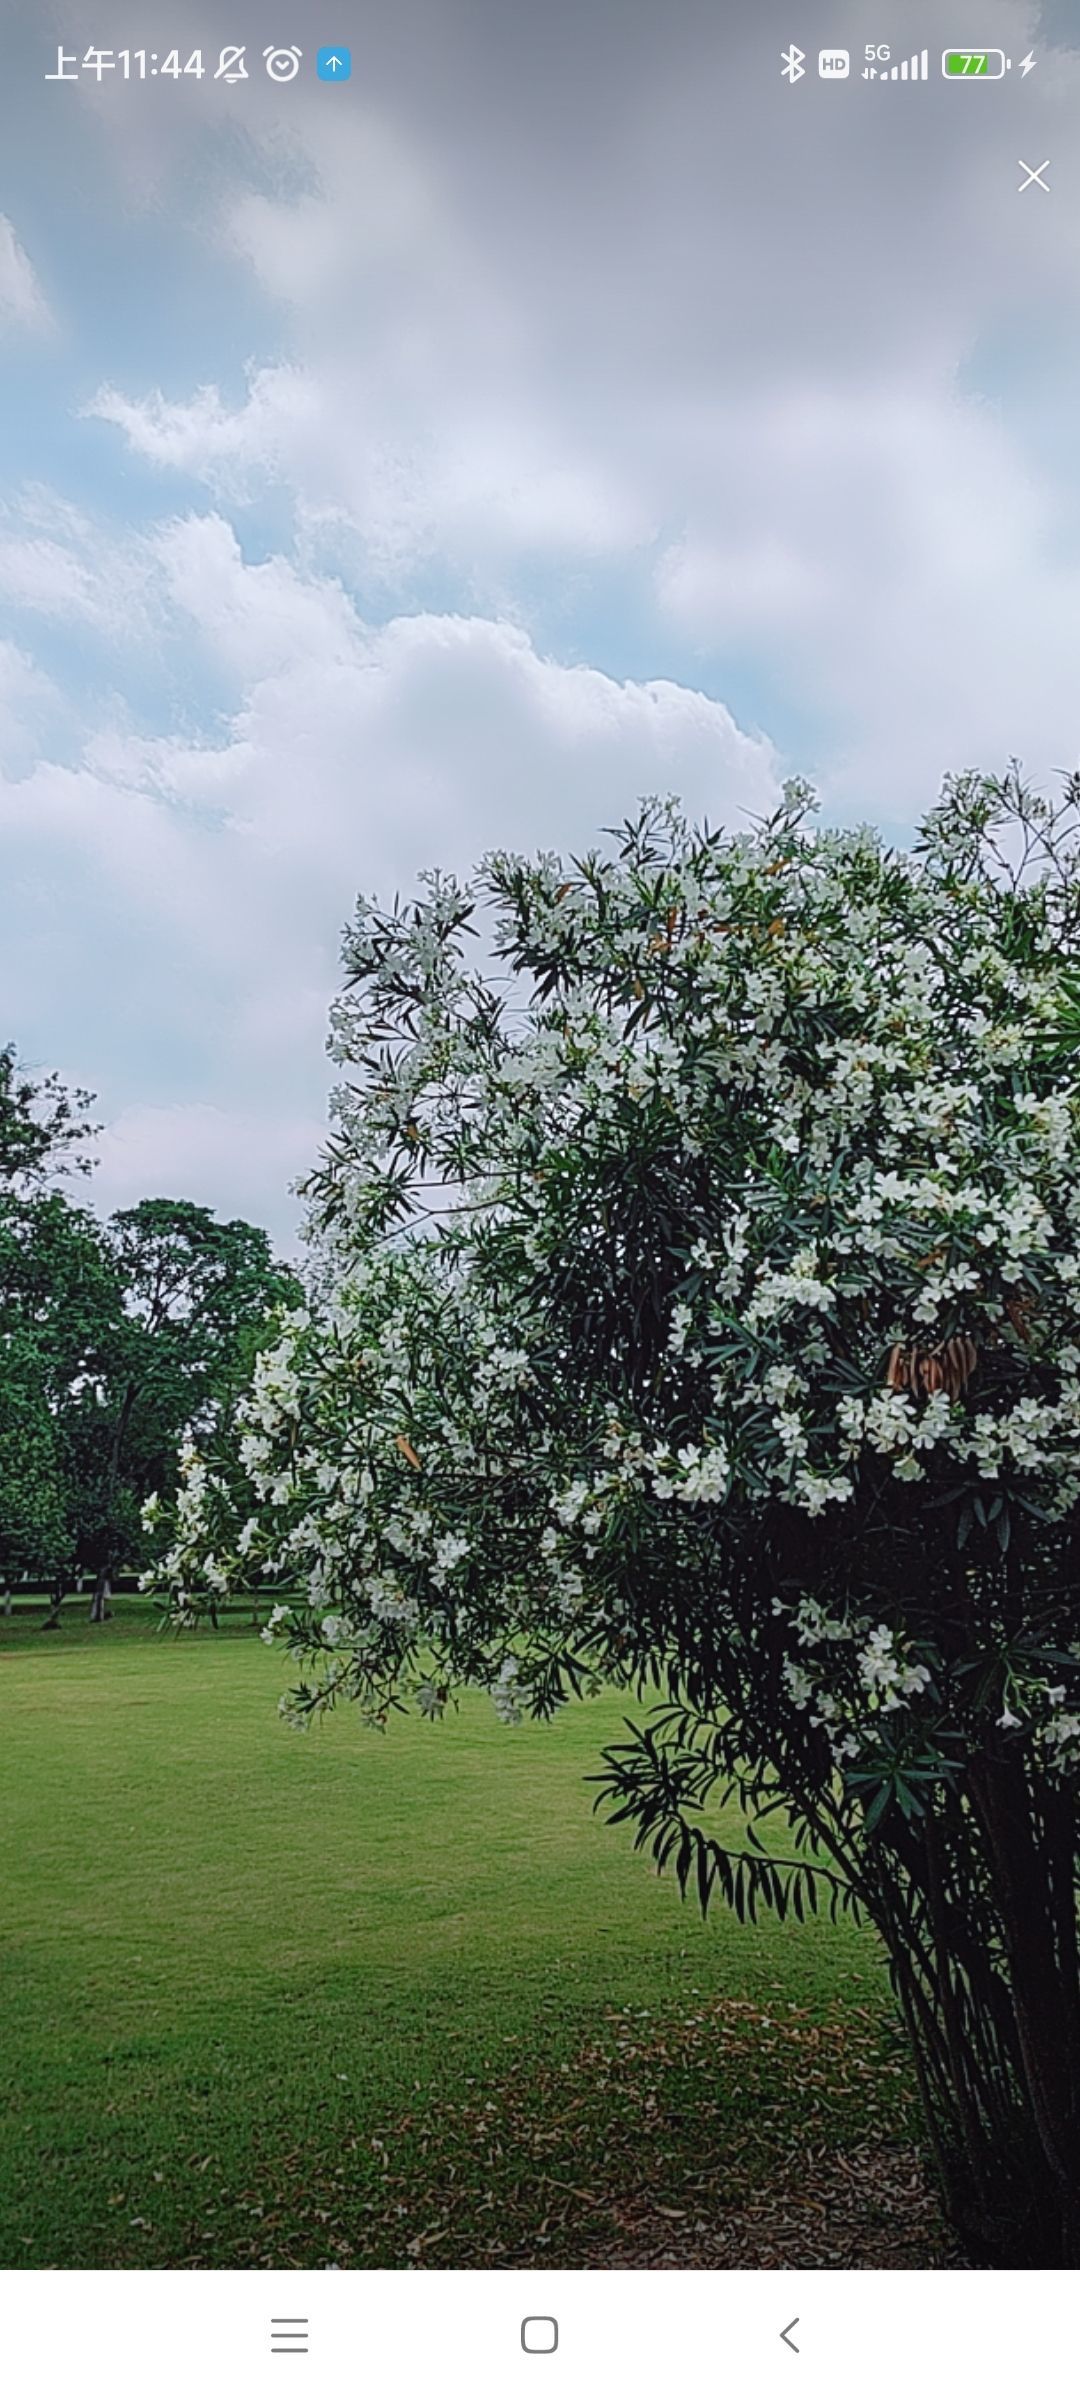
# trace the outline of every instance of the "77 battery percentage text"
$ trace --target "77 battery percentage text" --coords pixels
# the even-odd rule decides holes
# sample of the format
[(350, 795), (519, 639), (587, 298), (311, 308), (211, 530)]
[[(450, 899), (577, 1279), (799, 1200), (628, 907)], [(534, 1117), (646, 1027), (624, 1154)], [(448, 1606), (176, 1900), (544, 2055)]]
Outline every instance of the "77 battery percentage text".
[[(999, 48), (976, 50), (951, 48), (942, 53), (942, 74), (951, 80), (1000, 80), (1012, 69), (1012, 60)], [(1030, 51), (1018, 63), (1021, 77), (1025, 79), (1035, 65), (1034, 53)]]

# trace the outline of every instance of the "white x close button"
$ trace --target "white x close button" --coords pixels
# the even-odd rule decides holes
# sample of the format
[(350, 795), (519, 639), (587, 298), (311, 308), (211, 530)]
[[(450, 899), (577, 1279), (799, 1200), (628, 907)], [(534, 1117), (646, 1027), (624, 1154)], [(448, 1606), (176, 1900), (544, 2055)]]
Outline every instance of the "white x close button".
[(1038, 168), (1032, 169), (1025, 160), (1019, 159), (1018, 164), (1024, 172), (1025, 180), (1017, 188), (1020, 193), (1032, 186), (1037, 186), (1048, 193), (1050, 189), (1049, 183), (1043, 179), (1051, 163), (1049, 159), (1044, 160)]

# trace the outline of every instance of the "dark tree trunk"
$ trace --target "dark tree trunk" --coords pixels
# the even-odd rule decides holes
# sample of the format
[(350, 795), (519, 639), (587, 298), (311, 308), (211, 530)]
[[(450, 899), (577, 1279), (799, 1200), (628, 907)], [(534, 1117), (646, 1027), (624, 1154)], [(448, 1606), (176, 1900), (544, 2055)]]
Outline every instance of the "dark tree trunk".
[(111, 1574), (108, 1566), (103, 1566), (96, 1576), (89, 1614), (89, 1621), (93, 1624), (104, 1623), (112, 1617), (112, 1611), (108, 1604), (111, 1596)]
[[(111, 1545), (115, 1538), (112, 1522), (121, 1456), (136, 1396), (136, 1383), (129, 1378), (113, 1430), (105, 1480), (105, 1494), (106, 1542)], [(114, 1549), (100, 1564), (96, 1575), (89, 1616), (90, 1624), (100, 1624), (111, 1618), (112, 1612), (108, 1605), (112, 1588), (111, 1579), (113, 1570), (119, 1562)]]
[(53, 1578), (52, 1595), (48, 1611), (40, 1626), (39, 1630), (45, 1631), (58, 1629), (61, 1621), (61, 1612), (66, 1591), (66, 1577), (60, 1573)]
[(913, 2048), (949, 2218), (976, 2263), (1042, 2268), (1080, 2266), (1080, 1981), (1077, 1970), (1076, 1819), (1067, 1795), (1008, 1758), (972, 1762), (963, 1794), (939, 1794), (926, 1816), (879, 1850), (873, 1911), (887, 1945), (893, 1978)]

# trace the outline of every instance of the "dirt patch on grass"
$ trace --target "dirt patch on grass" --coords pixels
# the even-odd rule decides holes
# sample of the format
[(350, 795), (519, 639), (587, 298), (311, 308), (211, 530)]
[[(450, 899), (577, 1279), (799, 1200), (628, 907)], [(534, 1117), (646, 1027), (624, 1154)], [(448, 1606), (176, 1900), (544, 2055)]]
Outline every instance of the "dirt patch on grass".
[(582, 2264), (614, 2268), (934, 2268), (967, 2264), (949, 2242), (921, 2152), (914, 2145), (866, 2145), (851, 2152), (835, 2152), (803, 2164), (795, 2181), (774, 2186), (746, 2206), (721, 2213), (715, 2220), (700, 2215), (677, 2229), (668, 2219), (658, 2218), (645, 2201), (639, 2209), (624, 2211), (620, 2238)]
[(679, 2017), (647, 2011), (610, 2012), (597, 2036), (558, 2065), (529, 2062), (453, 2108), (422, 2104), (374, 2138), (364, 2163), (375, 2182), (343, 2212), (341, 2181), (336, 2192), (337, 2254), (356, 2264), (515, 2267), (545, 2263), (587, 2268), (942, 2267), (961, 2263), (948, 2239), (920, 2145), (908, 2061), (882, 2011), (854, 2008), (825, 2017), (780, 2003), (771, 2012), (743, 2001), (712, 2000)]

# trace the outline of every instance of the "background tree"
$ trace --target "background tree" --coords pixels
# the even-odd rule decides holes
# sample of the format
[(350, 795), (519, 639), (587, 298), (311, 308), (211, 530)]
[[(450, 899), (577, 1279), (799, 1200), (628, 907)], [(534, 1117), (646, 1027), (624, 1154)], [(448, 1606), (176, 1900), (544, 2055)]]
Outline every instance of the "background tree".
[[(99, 1408), (124, 1340), (123, 1292), (100, 1222), (53, 1189), (0, 1195), (0, 1412), (13, 1430), (4, 1474), (0, 1476), (0, 1508), (16, 1510), (12, 1481), (20, 1458), (14, 1428), (31, 1414), (39, 1427), (36, 1448), (51, 1458), (49, 1523), (61, 1509), (65, 1531), (62, 1543), (51, 1537), (37, 1558), (24, 1555), (21, 1569), (53, 1587), (52, 1622), (58, 1613), (68, 1576), (83, 1571), (96, 1520), (97, 1464), (80, 1437), (90, 1412)], [(18, 1468), (18, 1483), (25, 1485), (28, 1471)], [(46, 1445), (42, 1411), (49, 1428)]]
[(177, 1448), (186, 1432), (210, 1440), (232, 1412), (278, 1311), (301, 1297), (297, 1277), (274, 1260), (267, 1233), (239, 1219), (220, 1223), (210, 1211), (189, 1201), (152, 1199), (117, 1213), (109, 1223), (109, 1246), (124, 1300), (124, 1320), (107, 1387), (82, 1407), (80, 1455), (92, 1464), (94, 1527), (85, 1553), (95, 1572), (92, 1621), (105, 1616), (112, 1579), (121, 1564), (141, 1565), (146, 1550), (141, 1512), (148, 1497), (175, 1484)]
[(54, 1424), (47, 1403), (37, 1354), (32, 1344), (13, 1330), (0, 1331), (0, 1592), (5, 1613), (10, 1613), (12, 1585), (31, 1572), (61, 1583), (71, 1555), (66, 1495)]
[(106, 1616), (112, 1579), (120, 1565), (138, 1567), (147, 1551), (141, 1506), (152, 1489), (172, 1492), (179, 1441), (188, 1430), (207, 1436), (232, 1412), (277, 1309), (300, 1296), (296, 1278), (273, 1260), (267, 1235), (239, 1220), (220, 1224), (211, 1212), (186, 1201), (150, 1200), (118, 1213), (107, 1226), (58, 1188), (64, 1175), (89, 1172), (89, 1094), (68, 1091), (54, 1074), (34, 1079), (9, 1045), (0, 1052), (0, 1587), (25, 1574), (52, 1587), (51, 1623), (55, 1623), (70, 1576), (93, 1574), (92, 1618)]
[(93, 1163), (85, 1147), (97, 1130), (84, 1113), (92, 1106), (93, 1094), (66, 1087), (56, 1074), (47, 1074), (38, 1081), (19, 1062), (15, 1046), (11, 1042), (0, 1050), (0, 1187), (25, 1189), (68, 1173), (89, 1173)]
[[(1028, 794), (1015, 777), (953, 781), (911, 856), (865, 832), (816, 832), (799, 786), (767, 825), (739, 837), (688, 828), (674, 808), (650, 806), (612, 849), (579, 860), (491, 858), (470, 890), (433, 877), (419, 903), (390, 915), (365, 905), (346, 944), (347, 989), (334, 1014), (335, 1052), (348, 1071), (334, 1143), (312, 1187), (324, 1303), (259, 1364), (242, 1434), (250, 1511), (240, 1523), (211, 1461), (188, 1459), (169, 1570), (183, 1603), (266, 1566), (308, 1586), (307, 1606), (278, 1612), (308, 1675), (290, 1701), (297, 1721), (346, 1698), (379, 1724), (410, 1695), (436, 1713), (457, 1680), (487, 1683), (502, 1714), (550, 1710), (597, 1675), (668, 1695), (605, 1761), (609, 1801), (685, 1886), (746, 1912), (858, 1907), (886, 1946), (952, 2219), (977, 2259), (1042, 2266), (1080, 2263), (1080, 1971), (1076, 1922), (1080, 1764), (1080, 784), (1056, 808)], [(506, 973), (466, 967), (465, 936), (482, 926)], [(725, 1847), (713, 1811), (739, 1798), (746, 1839)]]
[(93, 1096), (64, 1086), (54, 1073), (35, 1079), (10, 1043), (0, 1049), (0, 1584), (10, 1596), (10, 1583), (29, 1574), (52, 1585), (54, 1617), (78, 1546), (64, 1417), (73, 1390), (101, 1364), (102, 1321), (118, 1319), (118, 1299), (94, 1220), (68, 1203), (54, 1187), (68, 1174), (88, 1174), (93, 1164), (86, 1147), (95, 1130), (86, 1114)]

